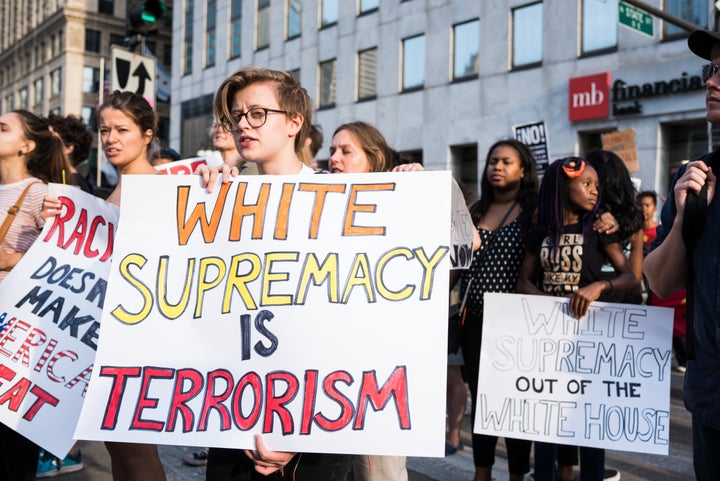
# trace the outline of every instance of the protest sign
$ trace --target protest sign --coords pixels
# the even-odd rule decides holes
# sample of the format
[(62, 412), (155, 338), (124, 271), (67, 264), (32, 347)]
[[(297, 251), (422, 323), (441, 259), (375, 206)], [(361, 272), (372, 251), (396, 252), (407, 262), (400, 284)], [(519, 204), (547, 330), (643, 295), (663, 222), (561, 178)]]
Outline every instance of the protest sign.
[(544, 121), (538, 121), (536, 122), (513, 126), (513, 135), (515, 139), (527, 145), (534, 157), (537, 165), (538, 174), (542, 175), (550, 162), (549, 143)]
[(472, 262), (473, 252), (472, 248), (475, 226), (466, 204), (462, 191), (455, 180), (452, 180), (451, 213), (451, 254), (450, 252), (451, 269), (465, 269), (469, 268)]
[(219, 156), (208, 155), (210, 156), (207, 156), (184, 159), (155, 166), (156, 170), (164, 174), (177, 175), (186, 175), (194, 173), (198, 166), (203, 165), (207, 165), (211, 167), (217, 167), (223, 164)]
[(201, 188), (199, 178), (191, 176), (125, 176), (123, 183), (121, 216), (95, 368), (76, 434), (77, 438), (163, 444), (254, 448), (253, 434), (260, 433), (269, 449), (302, 452), (443, 456), (444, 443), (451, 179), (449, 171), (393, 174), (252, 176), (217, 185), (211, 195)]
[(73, 435), (93, 366), (118, 214), (117, 208), (74, 187), (50, 183), (48, 194), (63, 202), (60, 214), (46, 223), (40, 236), (0, 285), (0, 421), (60, 458), (64, 457), (73, 445)]
[(628, 129), (621, 131), (615, 131), (601, 134), (602, 148), (613, 152), (618, 155), (625, 164), (629, 172), (634, 173), (639, 172), (639, 163), (637, 153), (636, 135), (634, 129)]
[(669, 405), (673, 309), (648, 306), (593, 302), (586, 316), (577, 321), (567, 313), (568, 298), (511, 294), (486, 294), (484, 298), (484, 318), (476, 418), (473, 432), (499, 436), (555, 443), (659, 454), (668, 454), (670, 414)]

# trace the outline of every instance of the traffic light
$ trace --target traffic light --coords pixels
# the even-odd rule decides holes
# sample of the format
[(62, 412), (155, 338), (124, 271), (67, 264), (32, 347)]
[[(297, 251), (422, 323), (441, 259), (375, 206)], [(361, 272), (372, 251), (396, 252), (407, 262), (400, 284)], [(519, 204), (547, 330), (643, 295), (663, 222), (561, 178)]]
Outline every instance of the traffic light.
[(157, 34), (160, 24), (160, 20), (167, 11), (167, 6), (164, 2), (157, 0), (140, 1), (131, 6), (128, 12), (128, 35), (134, 35), (136, 34), (145, 36)]

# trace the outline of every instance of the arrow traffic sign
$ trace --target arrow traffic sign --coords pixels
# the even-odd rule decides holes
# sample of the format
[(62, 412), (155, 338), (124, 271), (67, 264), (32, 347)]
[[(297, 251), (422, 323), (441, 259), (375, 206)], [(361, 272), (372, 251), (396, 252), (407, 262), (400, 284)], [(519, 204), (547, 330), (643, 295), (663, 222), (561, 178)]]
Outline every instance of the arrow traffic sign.
[(111, 92), (116, 90), (133, 92), (145, 97), (151, 106), (155, 108), (156, 90), (156, 60), (154, 57), (138, 54), (113, 44), (111, 55), (111, 73), (110, 88)]

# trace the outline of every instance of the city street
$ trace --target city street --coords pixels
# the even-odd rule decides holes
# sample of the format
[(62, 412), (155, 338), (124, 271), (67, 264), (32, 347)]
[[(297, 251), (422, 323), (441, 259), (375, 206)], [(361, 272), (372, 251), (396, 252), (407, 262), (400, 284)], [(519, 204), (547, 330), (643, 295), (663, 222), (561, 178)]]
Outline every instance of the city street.
[[(668, 456), (653, 455), (611, 451), (606, 451), (606, 467), (618, 468), (624, 481), (692, 481), (694, 477), (692, 467), (691, 426), (691, 417), (682, 404), (682, 374), (672, 372), (670, 448)], [(408, 458), (409, 481), (470, 481), (474, 473), (471, 448), (467, 447), (471, 442), (471, 429), (469, 415), (465, 421), (462, 437), (466, 448), (457, 454), (444, 458)], [(109, 457), (101, 442), (81, 442), (85, 469), (79, 472), (63, 475), (57, 479), (65, 481), (111, 481)], [(198, 448), (175, 446), (160, 446), (160, 453), (167, 473), (168, 481), (184, 481), (205, 480), (205, 467), (188, 467), (182, 461), (182, 456)], [(498, 456), (493, 477), (499, 481), (507, 479), (508, 475), (503, 441), (499, 443)]]

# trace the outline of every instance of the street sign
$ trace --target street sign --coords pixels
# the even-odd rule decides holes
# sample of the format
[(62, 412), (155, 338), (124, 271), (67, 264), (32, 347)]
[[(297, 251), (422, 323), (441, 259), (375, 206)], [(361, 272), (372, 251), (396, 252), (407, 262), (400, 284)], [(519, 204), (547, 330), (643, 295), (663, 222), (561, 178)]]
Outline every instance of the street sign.
[(113, 44), (111, 55), (111, 72), (110, 91), (120, 90), (121, 91), (130, 91), (138, 94), (144, 97), (151, 106), (155, 107), (156, 91), (156, 58), (138, 54)]
[(646, 12), (620, 0), (618, 4), (619, 21), (620, 25), (624, 26), (650, 37), (654, 37), (654, 20), (653, 16)]

